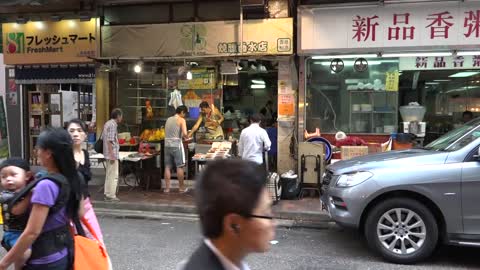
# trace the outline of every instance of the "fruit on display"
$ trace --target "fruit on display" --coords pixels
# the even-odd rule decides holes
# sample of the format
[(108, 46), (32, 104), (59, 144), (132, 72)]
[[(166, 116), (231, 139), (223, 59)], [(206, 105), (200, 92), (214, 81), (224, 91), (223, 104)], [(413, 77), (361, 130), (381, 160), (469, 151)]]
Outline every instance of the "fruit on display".
[(162, 128), (154, 129), (146, 129), (141, 133), (140, 138), (143, 141), (159, 141), (164, 139), (165, 137), (165, 130), (162, 126)]

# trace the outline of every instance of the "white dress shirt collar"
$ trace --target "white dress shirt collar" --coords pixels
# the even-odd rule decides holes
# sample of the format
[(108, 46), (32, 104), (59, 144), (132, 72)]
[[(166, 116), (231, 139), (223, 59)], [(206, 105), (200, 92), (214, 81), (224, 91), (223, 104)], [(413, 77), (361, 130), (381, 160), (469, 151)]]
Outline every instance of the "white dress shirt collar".
[(204, 242), (207, 246), (215, 255), (219, 260), (225, 270), (250, 270), (250, 269), (246, 263), (241, 262), (241, 268), (238, 267), (222, 254), (213, 244), (209, 239), (205, 239)]

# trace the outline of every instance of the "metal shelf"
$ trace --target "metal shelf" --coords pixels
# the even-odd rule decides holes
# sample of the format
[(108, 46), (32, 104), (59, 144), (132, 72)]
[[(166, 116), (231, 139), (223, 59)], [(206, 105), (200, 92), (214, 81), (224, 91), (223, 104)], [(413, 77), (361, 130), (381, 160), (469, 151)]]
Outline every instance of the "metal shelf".
[(378, 94), (387, 93), (392, 93), (396, 94), (399, 92), (395, 91), (388, 91), (380, 90), (382, 91), (368, 90), (350, 90), (347, 92), (352, 93), (380, 93)]
[(358, 112), (351, 112), (354, 114), (371, 114), (369, 113), (378, 114), (393, 114), (396, 112), (390, 111), (386, 112), (378, 111), (360, 111)]
[[(131, 108), (146, 108), (146, 106), (124, 106), (122, 107)], [(152, 108), (162, 109), (166, 109), (167, 107), (152, 106)]]
[(157, 100), (165, 100), (168, 98), (164, 97), (166, 98), (158, 97), (150, 97), (152, 98), (144, 97), (128, 97), (126, 98), (133, 99), (142, 99)]
[[(349, 106), (349, 130), (354, 133), (358, 131), (354, 122), (359, 119), (367, 121), (366, 129), (360, 133), (370, 132), (367, 134), (376, 134), (375, 128), (379, 126), (388, 125), (383, 118), (389, 118), (388, 124), (392, 124), (396, 126), (398, 121), (398, 115), (396, 110), (398, 109), (398, 91), (385, 91), (363, 90), (348, 90)], [(383, 111), (352, 111), (353, 101), (353, 94), (366, 94), (362, 100), (365, 102), (357, 102), (361, 96), (356, 96), (356, 103), (367, 103), (371, 105), (371, 107), (384, 108), (393, 108), (393, 110)], [(374, 115), (380, 116), (378, 118)], [(380, 117), (380, 121), (378, 121)]]
[(168, 89), (162, 88), (154, 88), (136, 87), (138, 88), (133, 87), (129, 87), (124, 89), (133, 90), (148, 90), (163, 91), (168, 91)]

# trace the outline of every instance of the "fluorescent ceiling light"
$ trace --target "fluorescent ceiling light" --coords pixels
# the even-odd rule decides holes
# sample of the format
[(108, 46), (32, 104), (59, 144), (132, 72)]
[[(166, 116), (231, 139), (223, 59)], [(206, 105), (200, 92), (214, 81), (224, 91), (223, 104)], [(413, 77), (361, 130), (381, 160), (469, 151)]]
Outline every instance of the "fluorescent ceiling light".
[(311, 58), (315, 60), (322, 59), (326, 59), (345, 58), (372, 58), (377, 57), (377, 54), (348, 54), (344, 55), (326, 55), (318, 56), (314, 56)]
[(424, 84), (429, 85), (438, 85), (441, 83), (437, 82), (427, 82)]
[(252, 90), (253, 89), (265, 89), (266, 87), (265, 85), (259, 84), (254, 84), (250, 86)]
[(382, 55), (382, 57), (413, 57), (417, 56), (421, 57), (436, 56), (450, 56), (453, 54), (450, 52), (426, 52), (424, 53), (387, 53)]
[(264, 80), (260, 80), (252, 79), (254, 80), (250, 80), (255, 84), (261, 84), (265, 85), (265, 81)]
[(460, 56), (465, 56), (476, 55), (480, 55), (480, 51), (460, 51), (462, 52), (457, 52), (457, 55)]
[(37, 29), (41, 30), (45, 28), (45, 24), (43, 22), (39, 21), (38, 21), (34, 23), (36, 24), (35, 25)]
[(134, 67), (134, 72), (136, 73), (140, 73), (142, 70), (142, 68), (140, 64), (136, 64)]
[(448, 77), (454, 78), (458, 78), (469, 77), (480, 73), (480, 72), (468, 71), (466, 72), (459, 72), (451, 75)]
[[(378, 65), (384, 63), (398, 63), (398, 60), (371, 60), (373, 61), (368, 61), (368, 65)], [(315, 65), (331, 66), (331, 62), (325, 61), (317, 61), (319, 62), (314, 62)], [(352, 66), (354, 65), (354, 61), (343, 61), (345, 67), (346, 66)]]
[(432, 81), (436, 82), (449, 82), (452, 80), (444, 79), (439, 79), (435, 80)]

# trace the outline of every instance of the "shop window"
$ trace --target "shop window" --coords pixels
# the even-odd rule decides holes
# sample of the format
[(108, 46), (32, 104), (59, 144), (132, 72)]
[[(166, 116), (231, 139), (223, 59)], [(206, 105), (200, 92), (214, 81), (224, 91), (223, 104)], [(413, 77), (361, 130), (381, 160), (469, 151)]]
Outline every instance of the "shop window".
[[(427, 123), (425, 143), (430, 142), (451, 130), (461, 127), (464, 123), (472, 118), (480, 117), (480, 70), (470, 69), (446, 69), (442, 70), (411, 70), (403, 71), (400, 77), (400, 85), (399, 100), (400, 106), (405, 105), (411, 102), (417, 102), (426, 108), (424, 120)], [(465, 118), (463, 113), (468, 112)]]
[[(374, 58), (365, 60), (363, 67), (355, 64), (356, 59), (343, 59), (339, 61), (332, 59), (309, 59), (307, 63), (306, 94), (306, 125), (308, 131), (319, 127), (322, 133), (334, 133), (339, 130), (350, 133), (369, 133), (388, 134), (397, 131), (399, 62), (396, 58)], [(343, 69), (338, 67), (342, 65)]]

